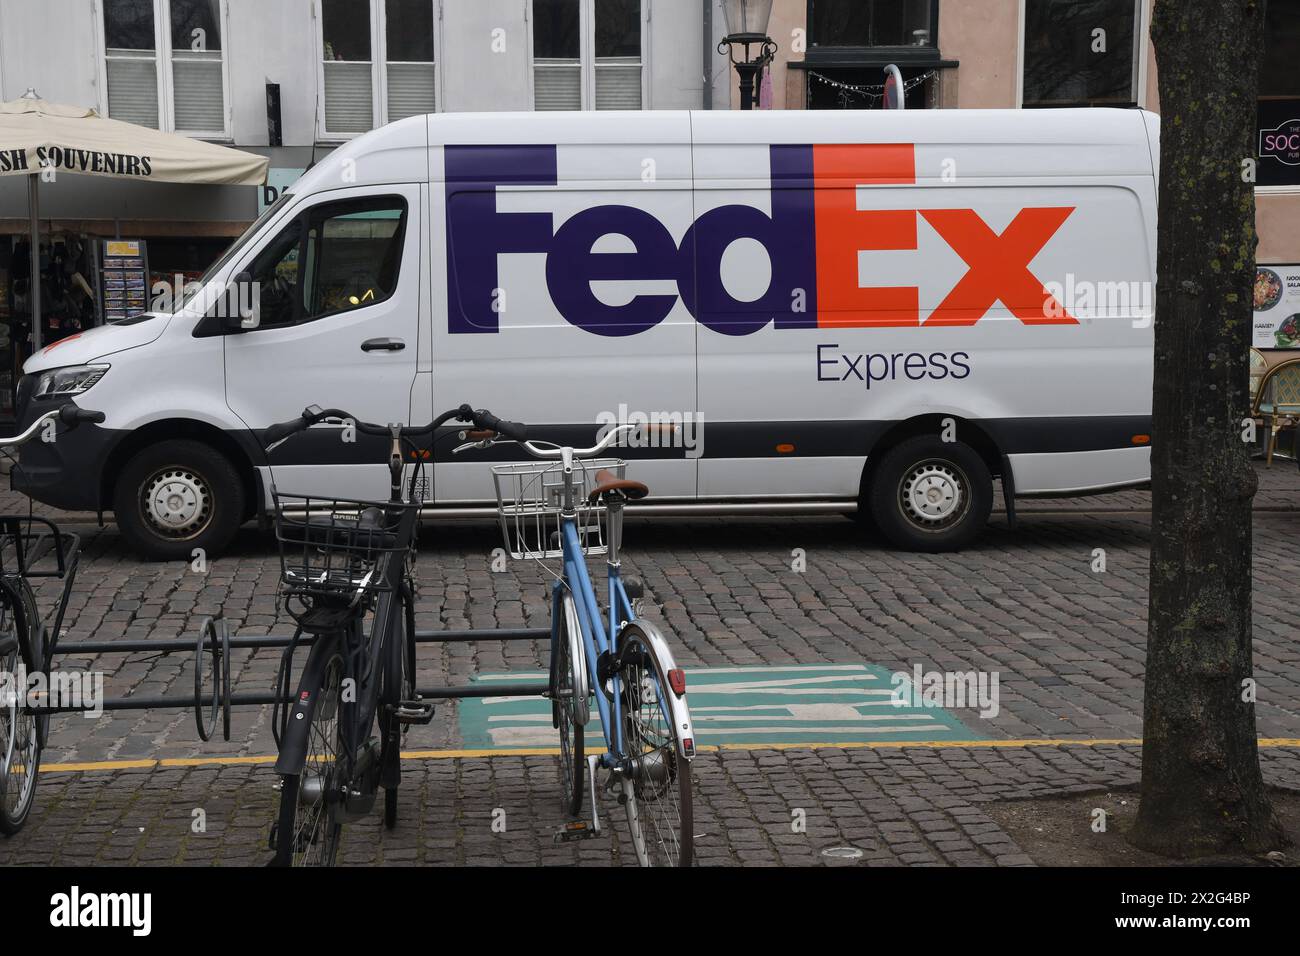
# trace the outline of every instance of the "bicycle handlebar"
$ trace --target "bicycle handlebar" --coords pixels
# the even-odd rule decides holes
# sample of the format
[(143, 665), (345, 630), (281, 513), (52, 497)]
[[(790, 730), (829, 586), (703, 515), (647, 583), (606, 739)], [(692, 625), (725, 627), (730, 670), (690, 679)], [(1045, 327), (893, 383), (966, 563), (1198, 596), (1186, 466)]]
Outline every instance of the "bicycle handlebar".
[[(493, 415), (489, 411), (482, 409), (474, 412), (472, 420), (478, 428), (502, 434), (512, 440), (522, 443), (526, 443), (528, 430), (526, 425), (517, 422), (502, 420)], [(466, 409), (467, 405), (461, 408)]]
[(31, 440), (38, 432), (42, 430), (47, 422), (57, 419), (70, 429), (83, 422), (101, 423), (107, 418), (103, 412), (81, 408), (71, 403), (47, 412), (38, 417), (21, 434), (8, 438), (0, 438), (0, 447), (19, 446)]
[(89, 409), (85, 409), (69, 404), (61, 407), (58, 411), (59, 418), (62, 423), (71, 427), (82, 422), (101, 423), (106, 419), (105, 413)]
[[(566, 452), (573, 458), (588, 458), (596, 456), (629, 432), (641, 430), (657, 433), (664, 432), (671, 434), (676, 431), (676, 426), (671, 424), (649, 424), (641, 425), (629, 423), (611, 428), (599, 442), (588, 448), (581, 449), (563, 446), (548, 442), (540, 444), (534, 441), (512, 439), (533, 457), (545, 459), (563, 459)], [(485, 448), (496, 443), (494, 434), (488, 432), (484, 434), (462, 433), (463, 438), (469, 439), (468, 443), (459, 447), (456, 451), (476, 447)]]
[(506, 435), (514, 440), (522, 442), (527, 441), (527, 427), (519, 423), (502, 420), (485, 409), (474, 410), (467, 403), (456, 408), (442, 413), (425, 426), (407, 426), (383, 425), (362, 421), (345, 411), (338, 409), (322, 409), (317, 406), (308, 406), (298, 418), (271, 425), (263, 433), (264, 444), (267, 451), (292, 436), (322, 421), (334, 419), (350, 423), (363, 434), (390, 438), (395, 432), (403, 438), (429, 434), (451, 419), (472, 423), (478, 428)]
[[(466, 403), (457, 408), (446, 411), (424, 426), (383, 425), (361, 421), (346, 411), (309, 406), (298, 418), (271, 425), (263, 433), (266, 452), (294, 435), (324, 420), (336, 420), (349, 423), (362, 433), (382, 437), (392, 437), (395, 433), (403, 437), (430, 434), (450, 420), (472, 422), (479, 433), (462, 433), (462, 438), (471, 438), (470, 442), (457, 450), (472, 447), (486, 447), (496, 441), (498, 435), (517, 443), (534, 458), (564, 458), (566, 447), (547, 443), (539, 444), (528, 439), (528, 425), (499, 418), (486, 409), (474, 409)], [(602, 439), (590, 448), (581, 449), (567, 448), (568, 455), (578, 458), (592, 457), (603, 451), (629, 431), (642, 430), (673, 433), (676, 429), (675, 425), (650, 423), (642, 425), (628, 423), (611, 428)]]

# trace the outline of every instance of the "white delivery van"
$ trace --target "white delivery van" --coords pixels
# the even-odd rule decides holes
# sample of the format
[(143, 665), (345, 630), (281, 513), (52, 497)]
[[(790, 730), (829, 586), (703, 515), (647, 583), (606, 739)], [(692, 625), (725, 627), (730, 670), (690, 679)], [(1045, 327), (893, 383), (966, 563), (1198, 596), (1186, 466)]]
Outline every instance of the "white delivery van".
[[(383, 450), (325, 424), (266, 455), (260, 433), (312, 404), (345, 409), (364, 420), (418, 424), (463, 401), (529, 425), (534, 436), (583, 445), (615, 421), (666, 420), (680, 424), (668, 446), (623, 449), (653, 493), (647, 512), (864, 512), (898, 547), (939, 551), (967, 544), (987, 521), (997, 477), (1008, 496), (1093, 493), (1149, 480), (1158, 118), (1138, 110), (1054, 111), (702, 112), (443, 114), (405, 119), (350, 141), (308, 172), (227, 251), (182, 304), (58, 341), (28, 361), (19, 388), (20, 424), (66, 401), (105, 412), (106, 421), (23, 447), (14, 486), (55, 507), (113, 512), (125, 538), (148, 557), (189, 557), (195, 547), (219, 552), (242, 522), (267, 513), (271, 476), (286, 491), (383, 498), (387, 485)], [(488, 514), (495, 500), (489, 468), (508, 448), (452, 456), (453, 436), (434, 440), (427, 510), (436, 515)], [(231, 309), (232, 288), (256, 291), (246, 309)]]

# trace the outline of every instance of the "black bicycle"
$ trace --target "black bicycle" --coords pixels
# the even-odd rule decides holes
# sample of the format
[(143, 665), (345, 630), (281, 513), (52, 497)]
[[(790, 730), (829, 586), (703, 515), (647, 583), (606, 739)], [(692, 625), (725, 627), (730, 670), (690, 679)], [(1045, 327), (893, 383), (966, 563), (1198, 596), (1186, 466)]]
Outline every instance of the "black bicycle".
[[(36, 516), (0, 515), (0, 834), (13, 835), (23, 827), (33, 805), (42, 751), (46, 741), (51, 710), (66, 702), (51, 699), (51, 690), (65, 686), (50, 680), (50, 664), (57, 645), (79, 559), (79, 535), (62, 532), (53, 522)], [(20, 435), (0, 439), (0, 448), (15, 447), (41, 436), (42, 440), (57, 440), (56, 422), (70, 429), (82, 422), (103, 422), (105, 414), (67, 404), (38, 416)], [(61, 591), (51, 615), (42, 614), (30, 581), (41, 578), (61, 579)]]
[[(334, 423), (389, 441), (390, 494), (387, 502), (282, 494), (273, 489), (275, 531), (281, 557), (281, 596), (298, 626), (283, 654), (276, 681), (277, 702), (271, 723), (280, 750), (275, 769), (281, 777), (280, 806), (270, 837), (274, 865), (333, 865), (337, 855), (342, 826), (372, 811), (380, 786), (385, 790), (384, 823), (390, 828), (396, 824), (402, 736), (409, 725), (430, 723), (435, 707), (415, 693), (414, 564), (421, 499), (417, 494), (428, 454), (413, 439), (433, 434), (450, 420), (472, 423), (477, 430), (525, 440), (525, 427), (462, 404), (420, 427), (366, 423), (343, 411), (311, 406), (297, 419), (271, 426), (265, 433), (266, 451), (317, 423)], [(310, 635), (310, 649), (294, 695), (288, 698), (294, 651)], [(403, 479), (408, 461), (413, 464), (405, 490)]]

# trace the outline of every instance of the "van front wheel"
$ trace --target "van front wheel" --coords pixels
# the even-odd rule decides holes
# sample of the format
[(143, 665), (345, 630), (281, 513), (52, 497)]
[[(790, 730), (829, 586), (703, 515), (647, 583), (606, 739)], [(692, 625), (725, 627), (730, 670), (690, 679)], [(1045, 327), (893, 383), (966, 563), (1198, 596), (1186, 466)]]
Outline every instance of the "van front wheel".
[(907, 440), (885, 453), (875, 470), (868, 494), (868, 506), (878, 528), (893, 545), (909, 551), (936, 552), (957, 550), (970, 543), (986, 525), (991, 509), (993, 492), (990, 472), (981, 457), (970, 446), (957, 442), (945, 442), (934, 436), (917, 436)]
[(209, 556), (215, 556), (230, 542), (242, 521), (245, 505), (243, 484), (233, 464), (223, 455), (206, 444), (190, 440), (168, 440), (144, 449), (129, 460), (118, 477), (113, 500), (116, 522), (127, 543), (144, 557), (154, 560), (190, 559), (195, 549), (201, 549)]

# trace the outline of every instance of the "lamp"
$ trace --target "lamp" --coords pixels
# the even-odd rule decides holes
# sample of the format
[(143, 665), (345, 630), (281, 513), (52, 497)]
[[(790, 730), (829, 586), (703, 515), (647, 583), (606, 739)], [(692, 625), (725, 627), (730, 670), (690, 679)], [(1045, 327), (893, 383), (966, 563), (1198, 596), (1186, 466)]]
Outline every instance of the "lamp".
[[(740, 79), (741, 110), (753, 109), (755, 79), (765, 65), (771, 61), (778, 46), (766, 33), (773, 0), (722, 0), (724, 18), (727, 34), (718, 44), (718, 52), (727, 54)], [(756, 54), (750, 49), (757, 46)]]

